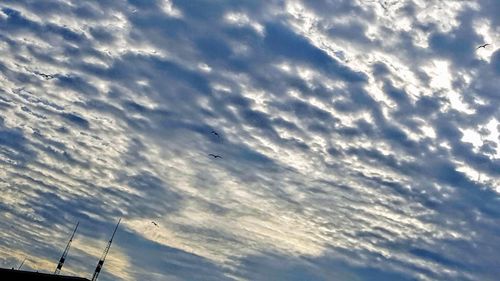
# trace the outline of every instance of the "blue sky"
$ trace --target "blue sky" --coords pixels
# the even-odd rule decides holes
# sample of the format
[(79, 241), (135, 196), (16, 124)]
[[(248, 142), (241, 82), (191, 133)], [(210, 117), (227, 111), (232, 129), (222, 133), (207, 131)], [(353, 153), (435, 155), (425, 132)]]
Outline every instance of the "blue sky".
[[(80, 228), (62, 273), (90, 277), (117, 219), (123, 220), (99, 280), (495, 280), (500, 273), (500, 21), (498, 0), (459, 1), (403, 0), (275, 0), (261, 1), (155, 0), (81, 1), (59, 0), (2, 0), (0, 4), (0, 266), (11, 268), (28, 256), (24, 269), (52, 272), (77, 220)], [(210, 153), (223, 156), (212, 160)]]

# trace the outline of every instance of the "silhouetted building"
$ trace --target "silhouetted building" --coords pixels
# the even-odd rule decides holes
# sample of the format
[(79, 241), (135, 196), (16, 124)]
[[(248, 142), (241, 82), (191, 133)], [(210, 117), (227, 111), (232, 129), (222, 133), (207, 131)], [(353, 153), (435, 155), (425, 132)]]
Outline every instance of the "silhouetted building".
[(69, 276), (49, 274), (11, 269), (0, 269), (0, 280), (5, 281), (90, 281), (85, 278)]

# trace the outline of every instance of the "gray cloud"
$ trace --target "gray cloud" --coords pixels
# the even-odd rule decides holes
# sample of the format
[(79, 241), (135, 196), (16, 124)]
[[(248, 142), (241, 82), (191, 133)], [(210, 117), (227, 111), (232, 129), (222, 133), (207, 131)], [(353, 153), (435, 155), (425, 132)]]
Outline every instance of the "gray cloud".
[[(124, 218), (101, 280), (384, 280), (494, 280), (498, 274), (498, 242), (499, 112), (500, 53), (495, 1), (426, 1), (239, 1), (103, 1), (92, 3), (57, 0), (18, 1), (0, 3), (0, 144), (0, 192), (1, 264), (7, 268), (29, 254), (32, 258), (25, 268), (50, 272), (76, 220), (83, 224), (65, 272), (89, 276), (118, 216)], [(210, 159), (209, 152), (222, 155), (223, 159)], [(493, 45), (476, 51), (484, 41)]]

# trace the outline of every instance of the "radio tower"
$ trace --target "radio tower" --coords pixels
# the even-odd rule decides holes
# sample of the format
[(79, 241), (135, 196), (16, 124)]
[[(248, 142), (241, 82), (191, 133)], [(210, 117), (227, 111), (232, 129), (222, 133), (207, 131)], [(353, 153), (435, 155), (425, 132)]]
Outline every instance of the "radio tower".
[(96, 281), (100, 272), (102, 268), (106, 257), (109, 251), (115, 234), (120, 223), (121, 219), (120, 218), (109, 241), (99, 261), (97, 265), (94, 273), (92, 279), (92, 281)]
[(71, 245), (73, 239), (79, 225), (79, 222), (77, 222), (76, 226), (66, 247), (63, 253), (55, 270), (54, 274), (57, 275), (59, 274), (62, 268), (65, 261)]

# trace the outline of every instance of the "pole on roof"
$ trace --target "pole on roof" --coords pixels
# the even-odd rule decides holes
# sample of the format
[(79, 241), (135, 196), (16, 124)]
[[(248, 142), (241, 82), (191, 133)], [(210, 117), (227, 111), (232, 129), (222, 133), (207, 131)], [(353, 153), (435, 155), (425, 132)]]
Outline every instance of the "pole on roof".
[(67, 256), (72, 242), (75, 234), (78, 228), (79, 224), (79, 222), (77, 222), (76, 226), (69, 240), (63, 253), (55, 270), (54, 274), (57, 275), (59, 274), (63, 266)]
[(27, 258), (25, 257), (24, 259), (19, 266), (17, 270), (20, 270), (23, 265), (25, 262)]
[(120, 218), (115, 228), (111, 237), (97, 265), (95, 271), (91, 280), (94, 281), (96, 281), (100, 272), (102, 269), (104, 262), (109, 251), (114, 237), (119, 225), (121, 221), (121, 218)]

